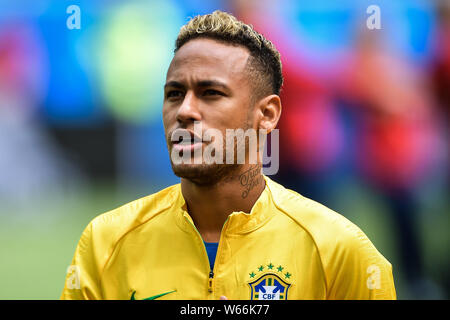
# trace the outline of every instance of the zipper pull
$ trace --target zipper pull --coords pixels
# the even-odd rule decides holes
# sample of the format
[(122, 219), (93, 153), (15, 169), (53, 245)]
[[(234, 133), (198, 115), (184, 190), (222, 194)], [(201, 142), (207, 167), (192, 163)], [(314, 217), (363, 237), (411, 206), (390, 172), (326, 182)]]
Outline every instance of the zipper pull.
[(208, 287), (208, 292), (211, 293), (213, 292), (212, 287), (213, 283), (213, 279), (214, 275), (213, 270), (210, 270), (209, 276)]

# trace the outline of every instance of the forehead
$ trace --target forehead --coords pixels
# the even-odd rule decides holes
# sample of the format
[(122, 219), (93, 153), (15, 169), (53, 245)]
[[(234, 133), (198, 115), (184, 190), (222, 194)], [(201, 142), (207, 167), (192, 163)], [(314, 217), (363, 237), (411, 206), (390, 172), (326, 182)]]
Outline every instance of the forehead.
[(201, 38), (187, 41), (178, 51), (177, 51), (169, 67), (167, 74), (167, 81), (174, 80), (182, 81), (191, 79), (216, 78), (227, 82), (235, 80), (235, 81), (242, 80), (245, 74), (245, 69), (249, 55), (249, 51), (244, 47), (220, 42), (216, 40)]

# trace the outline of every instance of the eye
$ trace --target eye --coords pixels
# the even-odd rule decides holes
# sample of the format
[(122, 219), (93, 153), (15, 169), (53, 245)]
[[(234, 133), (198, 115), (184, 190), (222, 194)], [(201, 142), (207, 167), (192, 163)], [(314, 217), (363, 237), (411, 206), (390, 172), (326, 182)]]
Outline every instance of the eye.
[(182, 97), (183, 93), (182, 91), (178, 90), (171, 90), (166, 93), (166, 98), (175, 98)]
[(225, 95), (221, 92), (213, 89), (208, 89), (204, 91), (203, 94), (204, 95), (210, 96), (211, 95), (223, 95), (221, 96)]

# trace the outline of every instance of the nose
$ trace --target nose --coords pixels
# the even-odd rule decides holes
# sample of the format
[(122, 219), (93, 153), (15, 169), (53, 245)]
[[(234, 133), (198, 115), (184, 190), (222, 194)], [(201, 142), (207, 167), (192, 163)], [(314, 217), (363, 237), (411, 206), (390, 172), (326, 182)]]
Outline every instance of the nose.
[(190, 122), (199, 121), (201, 120), (201, 115), (198, 106), (198, 102), (196, 97), (194, 93), (190, 92), (187, 92), (184, 98), (182, 103), (178, 109), (176, 118), (178, 122), (185, 124)]

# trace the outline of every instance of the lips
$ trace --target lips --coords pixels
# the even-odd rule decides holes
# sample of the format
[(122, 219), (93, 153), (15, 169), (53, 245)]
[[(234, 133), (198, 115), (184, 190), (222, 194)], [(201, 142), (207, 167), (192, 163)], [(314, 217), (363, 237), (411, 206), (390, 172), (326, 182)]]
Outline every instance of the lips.
[(192, 151), (202, 146), (203, 142), (202, 138), (201, 138), (196, 134), (192, 131), (185, 129), (177, 129), (172, 132), (171, 137), (170, 143), (172, 144), (174, 149), (181, 151)]

